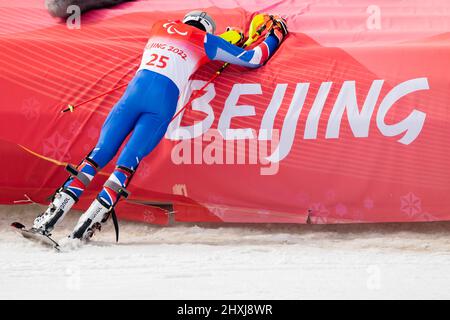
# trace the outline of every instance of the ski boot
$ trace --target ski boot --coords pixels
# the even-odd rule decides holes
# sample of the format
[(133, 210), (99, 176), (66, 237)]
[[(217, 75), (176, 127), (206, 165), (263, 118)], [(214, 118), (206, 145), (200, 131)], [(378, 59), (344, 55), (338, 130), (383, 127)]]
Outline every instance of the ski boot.
[(56, 191), (47, 210), (38, 216), (35, 220), (31, 230), (47, 236), (51, 235), (51, 232), (57, 224), (61, 222), (72, 207), (78, 201), (78, 197), (69, 189), (64, 187), (67, 181), (75, 177), (86, 186), (90, 183), (90, 179), (70, 164), (66, 166), (66, 170), (71, 174), (64, 184)]
[(85, 242), (92, 238), (96, 231), (101, 231), (102, 224), (105, 224), (111, 215), (113, 221), (116, 235), (116, 243), (119, 239), (119, 231), (118, 220), (114, 209), (121, 197), (127, 198), (129, 196), (129, 192), (125, 188), (110, 180), (106, 181), (105, 186), (118, 193), (118, 197), (116, 201), (113, 205), (110, 205), (99, 197), (96, 198), (88, 209), (80, 218), (73, 232), (69, 237), (71, 239), (78, 239)]

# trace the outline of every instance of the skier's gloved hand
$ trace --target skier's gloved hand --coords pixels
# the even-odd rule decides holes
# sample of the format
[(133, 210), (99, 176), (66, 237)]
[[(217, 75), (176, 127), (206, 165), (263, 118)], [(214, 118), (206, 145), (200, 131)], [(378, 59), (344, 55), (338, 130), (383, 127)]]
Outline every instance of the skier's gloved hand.
[(232, 44), (234, 44), (238, 46), (242, 45), (245, 39), (245, 36), (243, 31), (241, 28), (237, 27), (228, 26), (226, 29), (227, 32), (232, 32), (237, 35), (239, 36), (239, 40), (236, 42)]
[(257, 34), (258, 30), (259, 32), (263, 26), (267, 26), (269, 22), (272, 18), (271, 19), (271, 15), (265, 13), (261, 13), (254, 16), (250, 24), (249, 31), (249, 38), (254, 38), (257, 36), (265, 35), (268, 31), (266, 27), (262, 30), (261, 34)]
[(272, 27), (266, 37), (270, 34), (274, 34), (279, 40), (280, 44), (283, 40), (287, 36), (288, 32), (287, 24), (285, 19), (281, 17), (276, 15), (273, 15), (269, 17), (271, 18), (273, 23)]
[(244, 35), (241, 29), (234, 27), (227, 27), (226, 32), (222, 33), (219, 37), (232, 44), (239, 46), (241, 45), (244, 39)]

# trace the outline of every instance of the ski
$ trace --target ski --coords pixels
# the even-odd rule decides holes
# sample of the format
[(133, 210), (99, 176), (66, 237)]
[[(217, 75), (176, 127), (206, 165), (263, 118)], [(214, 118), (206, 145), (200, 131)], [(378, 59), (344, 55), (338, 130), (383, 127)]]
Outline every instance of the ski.
[(26, 239), (35, 242), (39, 243), (47, 247), (50, 247), (60, 252), (60, 248), (58, 243), (49, 236), (41, 233), (34, 229), (28, 229), (22, 224), (18, 222), (15, 222), (11, 224), (11, 226), (14, 230)]

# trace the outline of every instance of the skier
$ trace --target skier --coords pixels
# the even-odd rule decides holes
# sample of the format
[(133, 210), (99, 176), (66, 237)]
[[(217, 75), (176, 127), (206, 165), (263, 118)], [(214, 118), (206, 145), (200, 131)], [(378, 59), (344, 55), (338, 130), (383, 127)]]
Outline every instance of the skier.
[[(49, 236), (51, 232), (78, 200), (98, 171), (111, 161), (128, 135), (132, 134), (119, 157), (114, 171), (104, 185), (101, 191), (88, 209), (81, 217), (69, 238), (87, 240), (92, 237), (95, 231), (101, 229), (101, 224), (106, 222), (120, 198), (128, 195), (126, 189), (143, 158), (152, 151), (163, 137), (176, 110), (179, 95), (187, 85), (190, 77), (202, 65), (211, 60), (218, 60), (246, 67), (255, 68), (264, 65), (277, 49), (288, 32), (285, 20), (276, 16), (264, 15), (264, 22), (272, 21), (271, 28), (267, 31), (264, 41), (253, 49), (247, 51), (225, 40), (230, 33), (225, 33), (223, 37), (214, 35), (216, 27), (214, 20), (206, 12), (192, 11), (187, 14), (182, 21), (162, 21), (154, 24), (142, 58), (141, 64), (135, 76), (129, 84), (124, 94), (111, 111), (103, 125), (99, 139), (95, 147), (76, 169), (69, 166), (70, 177), (55, 194), (47, 210), (35, 219), (32, 230), (45, 236)], [(239, 35), (239, 41), (243, 39), (243, 33), (236, 29), (230, 29)]]

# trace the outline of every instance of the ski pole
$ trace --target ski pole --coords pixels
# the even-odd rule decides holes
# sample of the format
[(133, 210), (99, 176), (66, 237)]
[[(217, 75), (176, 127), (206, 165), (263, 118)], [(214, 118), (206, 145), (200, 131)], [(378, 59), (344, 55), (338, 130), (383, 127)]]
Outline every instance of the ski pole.
[(94, 97), (92, 98), (77, 104), (68, 104), (66, 108), (61, 111), (62, 113), (69, 112), (74, 112), (75, 109), (87, 103), (97, 99), (101, 97), (111, 93), (120, 89), (128, 85), (128, 83), (121, 85), (110, 90)]

